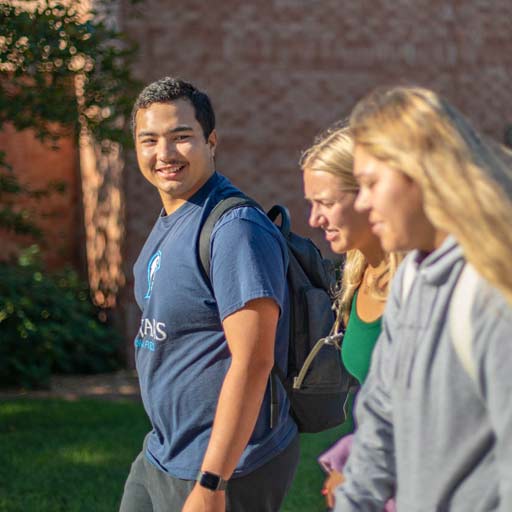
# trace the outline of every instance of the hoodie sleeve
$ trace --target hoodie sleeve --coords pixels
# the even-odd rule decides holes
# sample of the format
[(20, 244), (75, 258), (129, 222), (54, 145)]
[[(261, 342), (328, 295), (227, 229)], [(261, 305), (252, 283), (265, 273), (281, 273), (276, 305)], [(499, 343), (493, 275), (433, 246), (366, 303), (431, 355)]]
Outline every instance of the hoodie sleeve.
[(394, 495), (395, 483), (395, 467), (391, 399), (390, 395), (391, 383), (394, 373), (394, 353), (397, 347), (393, 345), (396, 319), (400, 308), (403, 268), (403, 264), (395, 278), (382, 321), (382, 331), (373, 353), (369, 374), (358, 396), (355, 411), (357, 422), (357, 428), (351, 453), (344, 471), (345, 483), (336, 489), (334, 512), (382, 512), (385, 502)]
[(512, 511), (512, 344), (512, 309), (503, 296), (495, 290), (489, 288), (481, 293), (473, 307), (474, 333), (472, 352), (475, 359), (477, 370), (477, 385), (486, 405), (492, 429), (495, 435), (496, 443), (494, 451), (497, 463), (499, 498), (499, 512)]

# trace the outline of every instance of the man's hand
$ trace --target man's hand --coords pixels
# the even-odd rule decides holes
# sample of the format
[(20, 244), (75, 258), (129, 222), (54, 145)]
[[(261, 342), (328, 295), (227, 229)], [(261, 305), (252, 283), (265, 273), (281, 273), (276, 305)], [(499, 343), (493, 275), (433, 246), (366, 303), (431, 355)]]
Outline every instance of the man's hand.
[(198, 484), (196, 484), (192, 490), (185, 503), (182, 512), (225, 512), (226, 508), (226, 500), (225, 491), (212, 491), (203, 487)]
[(329, 475), (325, 481), (323, 487), (322, 492), (325, 496), (327, 507), (330, 509), (334, 507), (334, 492), (335, 488), (342, 484), (345, 480), (343, 474), (334, 470), (329, 473)]

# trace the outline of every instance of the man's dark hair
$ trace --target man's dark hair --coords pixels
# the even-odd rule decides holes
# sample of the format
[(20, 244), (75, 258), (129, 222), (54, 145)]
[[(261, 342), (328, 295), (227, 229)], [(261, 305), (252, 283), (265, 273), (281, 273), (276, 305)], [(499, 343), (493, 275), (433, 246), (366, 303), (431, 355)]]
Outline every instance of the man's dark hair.
[(215, 127), (215, 116), (212, 105), (208, 96), (194, 87), (191, 83), (171, 77), (165, 77), (146, 86), (139, 95), (135, 102), (132, 110), (131, 123), (133, 136), (135, 137), (135, 118), (139, 109), (147, 108), (154, 103), (167, 103), (181, 99), (187, 99), (193, 106), (195, 113), (195, 117), (201, 126), (206, 140)]

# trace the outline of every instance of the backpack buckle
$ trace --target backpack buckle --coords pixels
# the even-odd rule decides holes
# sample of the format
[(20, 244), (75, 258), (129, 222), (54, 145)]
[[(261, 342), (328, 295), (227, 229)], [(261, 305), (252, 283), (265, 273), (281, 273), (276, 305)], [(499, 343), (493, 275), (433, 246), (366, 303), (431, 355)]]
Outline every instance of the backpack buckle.
[(338, 348), (339, 349), (341, 349), (341, 342), (344, 336), (344, 332), (340, 332), (335, 334), (327, 336), (323, 339), (323, 343), (327, 345), (332, 345)]

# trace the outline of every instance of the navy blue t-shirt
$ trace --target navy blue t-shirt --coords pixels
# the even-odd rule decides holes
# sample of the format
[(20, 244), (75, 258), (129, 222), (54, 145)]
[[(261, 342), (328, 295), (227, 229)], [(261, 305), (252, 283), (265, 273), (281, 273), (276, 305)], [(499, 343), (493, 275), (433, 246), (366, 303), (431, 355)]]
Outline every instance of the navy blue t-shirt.
[[(225, 177), (215, 173), (201, 189), (174, 213), (158, 218), (134, 266), (135, 296), (142, 313), (140, 328), (135, 340), (136, 363), (144, 406), (153, 426), (147, 445), (147, 458), (157, 466), (177, 478), (194, 479), (199, 471), (209, 441), (220, 390), (230, 363), (230, 356), (221, 321), (251, 300), (266, 297), (271, 298), (281, 307), (276, 338), (275, 361), (285, 370), (288, 350), (289, 304), (286, 271), (288, 258), (286, 244), (277, 229), (260, 210), (250, 207), (238, 208), (227, 213), (217, 223), (211, 236), (211, 286), (200, 269), (197, 243), (201, 226), (218, 199), (237, 191)], [(234, 473), (233, 477), (245, 475), (267, 462), (287, 447), (298, 430), (288, 412), (288, 402), (284, 389), (279, 385), (280, 416), (277, 426), (270, 428), (269, 391), (268, 387), (254, 431)]]

